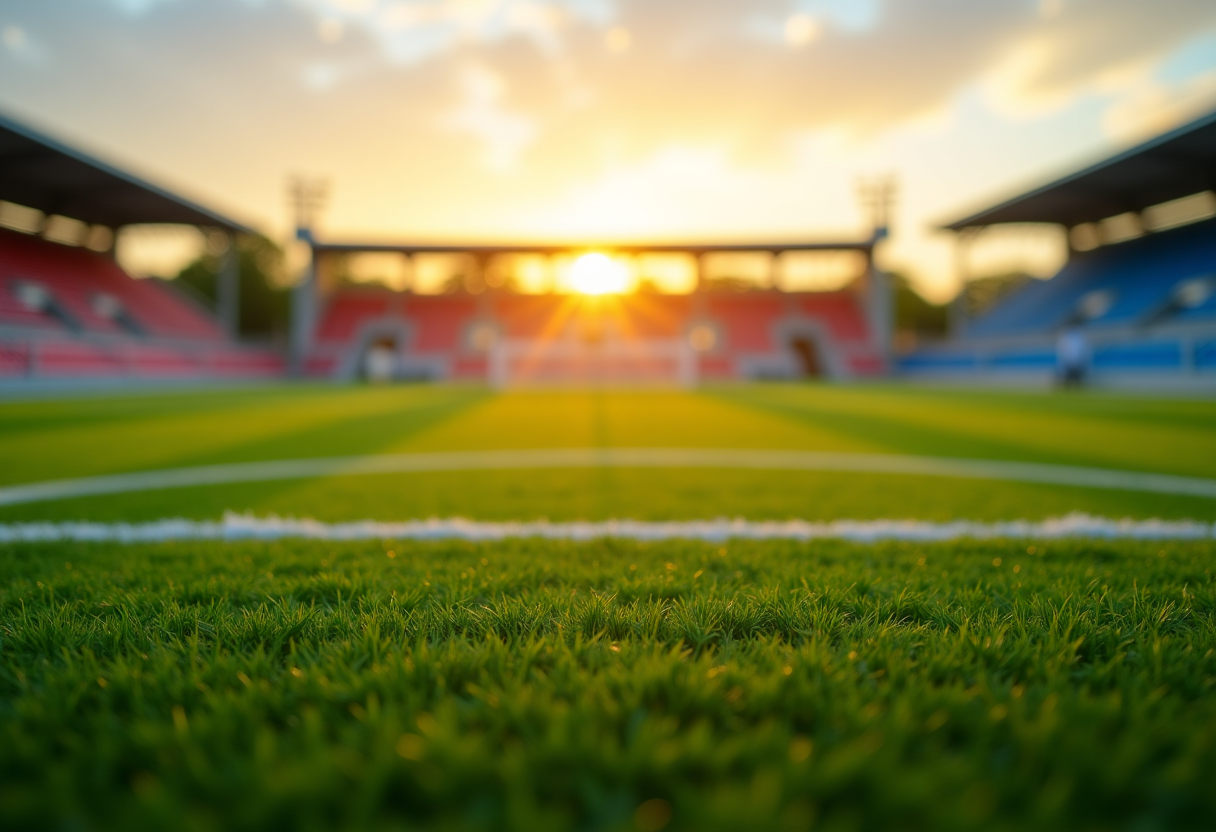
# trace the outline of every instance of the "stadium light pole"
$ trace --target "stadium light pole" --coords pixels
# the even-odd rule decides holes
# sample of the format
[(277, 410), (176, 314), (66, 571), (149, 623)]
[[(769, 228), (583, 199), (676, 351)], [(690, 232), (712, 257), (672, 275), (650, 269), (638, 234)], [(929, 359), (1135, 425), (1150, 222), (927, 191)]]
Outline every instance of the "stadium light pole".
[(862, 180), (858, 184), (858, 193), (864, 210), (868, 213), (872, 231), (871, 242), (867, 255), (866, 286), (866, 298), (870, 324), (874, 335), (875, 344), (884, 364), (889, 368), (892, 356), (894, 321), (893, 293), (889, 277), (876, 266), (875, 253), (878, 244), (888, 237), (890, 217), (898, 190), (898, 180), (893, 174)]
[(290, 370), (293, 377), (300, 378), (305, 374), (306, 357), (312, 346), (313, 333), (317, 316), (317, 255), (314, 229), (316, 218), (328, 198), (328, 183), (323, 180), (310, 180), (296, 175), (289, 182), (289, 191), (294, 209), (296, 225), (296, 240), (308, 244), (310, 256), (301, 279), (293, 289), (291, 309)]

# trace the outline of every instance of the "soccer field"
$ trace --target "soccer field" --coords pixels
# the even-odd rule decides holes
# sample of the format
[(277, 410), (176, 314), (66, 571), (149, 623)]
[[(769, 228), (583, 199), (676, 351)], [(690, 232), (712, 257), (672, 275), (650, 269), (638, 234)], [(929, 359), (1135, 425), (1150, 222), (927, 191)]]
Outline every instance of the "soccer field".
[[(36, 523), (216, 520), (228, 511), (335, 522), (463, 517), (475, 521), (904, 520), (1039, 521), (1081, 511), (1094, 517), (1198, 521), (1199, 539), (967, 538), (945, 541), (536, 539), (181, 541), (138, 543), (24, 540), (0, 543), (0, 828), (194, 829), (1207, 829), (1216, 810), (1216, 542), (1216, 499), (1204, 495), (1216, 473), (1216, 402), (872, 387), (775, 385), (676, 391), (492, 392), (462, 387), (324, 388), (288, 387), (12, 402), (0, 406), (0, 531)], [(394, 462), (372, 474), (368, 459)]]
[[(1205, 478), (1216, 474), (1216, 402), (1147, 400), (1110, 397), (772, 385), (723, 388), (708, 392), (537, 392), (495, 395), (478, 388), (289, 388), (18, 403), (0, 407), (0, 487), (125, 472), (241, 463), (445, 452), (554, 449), (718, 449), (836, 453), (863, 460), (883, 456), (1049, 464)], [(119, 494), (9, 505), (0, 500), (0, 521), (47, 519), (143, 520), (174, 516), (212, 519), (227, 510), (338, 520), (463, 516), (478, 519), (685, 519), (739, 516), (754, 519), (915, 518), (924, 520), (1042, 518), (1077, 511), (1110, 516), (1216, 519), (1216, 499), (1186, 495), (991, 479), (879, 474), (856, 470), (798, 471), (742, 468), (593, 466), (532, 469), (483, 468), (226, 483), (168, 490), (155, 487)]]

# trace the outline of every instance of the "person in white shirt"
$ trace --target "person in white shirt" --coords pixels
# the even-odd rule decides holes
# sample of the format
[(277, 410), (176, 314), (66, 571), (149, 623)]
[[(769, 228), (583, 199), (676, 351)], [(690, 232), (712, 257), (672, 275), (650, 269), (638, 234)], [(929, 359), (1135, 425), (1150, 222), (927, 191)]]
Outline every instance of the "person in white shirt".
[(1080, 327), (1071, 323), (1061, 331), (1057, 341), (1057, 366), (1061, 382), (1066, 387), (1080, 387), (1084, 382), (1088, 361), (1088, 344), (1084, 333)]

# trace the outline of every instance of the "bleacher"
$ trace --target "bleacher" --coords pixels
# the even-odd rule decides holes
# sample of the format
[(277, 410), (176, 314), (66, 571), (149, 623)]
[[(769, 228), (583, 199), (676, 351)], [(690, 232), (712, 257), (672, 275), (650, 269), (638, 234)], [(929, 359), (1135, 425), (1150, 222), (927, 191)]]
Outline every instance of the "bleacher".
[[(1191, 307), (1175, 303), (1179, 288), (1191, 281), (1216, 278), (1216, 220), (1210, 220), (1077, 254), (1054, 278), (1028, 284), (988, 314), (967, 325), (966, 336), (983, 337), (1053, 333), (1068, 323), (1080, 323), (1097, 331), (1122, 326), (1158, 323), (1168, 320), (1216, 320), (1216, 291)], [(1087, 310), (1086, 300), (1100, 301)]]
[[(314, 345), (305, 365), (310, 375), (340, 379), (356, 378), (365, 372), (364, 357), (373, 344), (392, 344), (399, 376), (456, 379), (526, 379), (540, 383), (568, 380), (653, 382), (663, 379), (688, 383), (688, 378), (717, 379), (797, 376), (800, 370), (789, 343), (793, 333), (816, 339), (830, 360), (829, 375), (845, 377), (874, 375), (885, 371), (885, 364), (873, 343), (861, 305), (852, 291), (816, 293), (744, 292), (703, 292), (686, 295), (640, 294), (594, 297), (554, 294), (416, 295), (379, 288), (346, 286), (333, 291), (323, 304)], [(690, 339), (694, 330), (709, 327), (713, 333), (712, 341), (693, 349)]]
[(1216, 159), (1216, 112), (1091, 166), (944, 226), (965, 233), (1009, 223), (1050, 223), (1068, 231), (1071, 242), (1088, 250), (1073, 250), (1066, 265), (1050, 280), (1029, 282), (980, 318), (961, 322), (947, 342), (922, 347), (896, 361), (905, 375), (1005, 382), (1015, 378), (1042, 384), (1058, 376), (1057, 341), (1063, 332), (1076, 330), (1084, 344), (1086, 380), (1103, 385), (1208, 390), (1216, 388), (1216, 203), (1209, 174)]
[(359, 327), (367, 320), (381, 318), (387, 313), (394, 300), (392, 293), (386, 290), (371, 289), (369, 290), (350, 290), (335, 294), (325, 311), (316, 333), (316, 341), (322, 344), (336, 343), (346, 344), (356, 337)]
[(0, 193), (5, 227), (0, 230), (0, 382), (9, 390), (49, 382), (58, 385), (156, 380), (259, 378), (283, 376), (287, 364), (275, 350), (234, 343), (214, 314), (163, 280), (135, 280), (118, 266), (112, 255), (54, 241), (35, 233), (43, 230), (50, 237), (68, 227), (79, 228), (76, 241), (102, 247), (125, 227), (150, 224), (188, 225), (228, 235), (252, 233), (249, 227), (116, 167), (0, 114)]
[(265, 349), (241, 347), (228, 341), (210, 314), (160, 280), (133, 280), (107, 255), (0, 229), (0, 380), (200, 379), (279, 376), (286, 368), (279, 354)]
[[(157, 280), (135, 280), (125, 274), (111, 258), (83, 249), (50, 242), (36, 237), (0, 230), (0, 275), (5, 283), (4, 302), (0, 307), (0, 324), (29, 325), (94, 333), (130, 334), (113, 313), (122, 312), (143, 332), (151, 336), (198, 340), (219, 341), (223, 336), (216, 322), (206, 313)], [(23, 307), (20, 290), (31, 285), (45, 289), (75, 326), (45, 312)]]
[(412, 296), (405, 303), (405, 315), (415, 329), (413, 349), (422, 354), (437, 354), (460, 353), (468, 346), (462, 341), (466, 330), (477, 315), (477, 299), (468, 297), (428, 296)]
[(913, 374), (1051, 377), (1057, 366), (1055, 338), (1067, 326), (1080, 327), (1090, 344), (1090, 368), (1097, 377), (1133, 377), (1167, 379), (1212, 368), (1211, 336), (1216, 335), (1216, 220), (1208, 220), (1076, 254), (1055, 277), (1027, 285), (984, 316), (968, 323), (962, 336), (942, 345), (924, 348), (899, 360), (900, 370)]
[(723, 338), (723, 347), (730, 352), (770, 353), (776, 348), (774, 326), (786, 311), (785, 298), (779, 294), (708, 295), (706, 301), (706, 316), (721, 327)]

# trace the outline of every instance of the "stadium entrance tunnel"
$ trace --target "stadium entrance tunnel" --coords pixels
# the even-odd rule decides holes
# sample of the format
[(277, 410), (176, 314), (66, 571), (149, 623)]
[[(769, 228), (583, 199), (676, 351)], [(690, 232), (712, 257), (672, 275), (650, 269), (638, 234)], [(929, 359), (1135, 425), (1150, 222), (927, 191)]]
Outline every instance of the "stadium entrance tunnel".
[(814, 338), (807, 336), (796, 336), (790, 342), (790, 348), (794, 356), (797, 373), (801, 378), (822, 378), (825, 374), (823, 363), (818, 345)]
[(395, 379), (398, 375), (399, 365), (397, 340), (391, 336), (383, 336), (370, 339), (363, 352), (359, 365), (361, 378), (371, 383), (386, 383)]
[(337, 377), (346, 380), (358, 380), (376, 384), (402, 380), (414, 376), (408, 370), (407, 348), (410, 343), (411, 330), (400, 321), (377, 321), (364, 327), (352, 344), (353, 349), (348, 348)]

